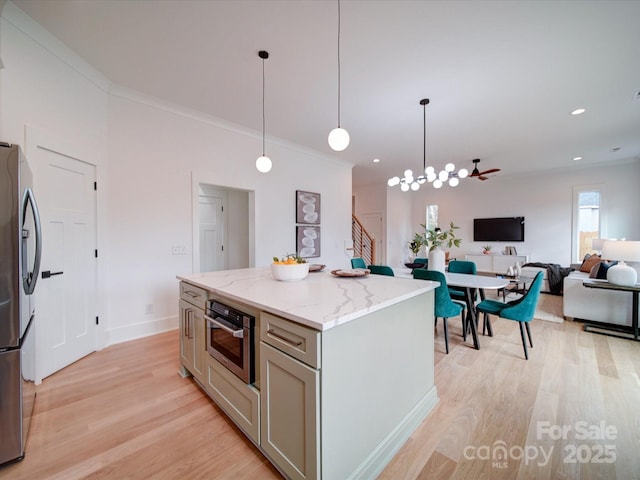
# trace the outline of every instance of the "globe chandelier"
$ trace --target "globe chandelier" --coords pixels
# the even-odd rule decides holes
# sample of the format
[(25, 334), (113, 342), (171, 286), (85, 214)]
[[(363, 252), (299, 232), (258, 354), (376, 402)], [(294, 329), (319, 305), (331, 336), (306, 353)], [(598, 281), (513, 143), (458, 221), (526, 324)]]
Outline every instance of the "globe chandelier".
[(388, 180), (388, 186), (393, 187), (399, 184), (401, 190), (405, 192), (410, 190), (415, 191), (419, 190), (421, 185), (427, 183), (432, 183), (434, 188), (441, 188), (446, 182), (452, 187), (459, 185), (459, 180), (468, 176), (468, 171), (464, 168), (455, 173), (455, 165), (452, 163), (447, 163), (442, 171), (436, 174), (435, 167), (426, 165), (426, 105), (430, 103), (429, 99), (423, 99), (419, 102), (423, 107), (423, 165), (421, 173), (415, 178), (412, 169), (406, 169), (402, 178), (397, 176), (393, 177)]

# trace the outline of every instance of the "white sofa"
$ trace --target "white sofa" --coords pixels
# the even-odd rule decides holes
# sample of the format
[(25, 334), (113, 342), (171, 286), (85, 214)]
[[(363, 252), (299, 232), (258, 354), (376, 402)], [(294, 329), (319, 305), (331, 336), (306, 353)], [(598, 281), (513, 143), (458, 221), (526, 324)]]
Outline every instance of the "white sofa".
[[(539, 267), (529, 265), (531, 266), (523, 266), (521, 270), (521, 274), (527, 277), (534, 278), (538, 272), (542, 272), (543, 276), (543, 283), (541, 288), (541, 292), (547, 293), (551, 293), (548, 278), (548, 268), (544, 267)], [(561, 274), (564, 272), (559, 272), (557, 273)], [(577, 267), (571, 266), (575, 269)]]
[[(631, 326), (632, 320), (632, 292), (617, 291), (589, 288), (583, 286), (583, 280), (589, 279), (589, 273), (581, 272), (577, 269), (564, 278), (563, 288), (564, 292), (563, 303), (563, 315), (567, 318), (600, 322), (609, 324)], [(633, 264), (634, 268), (639, 271), (640, 279), (640, 264)]]

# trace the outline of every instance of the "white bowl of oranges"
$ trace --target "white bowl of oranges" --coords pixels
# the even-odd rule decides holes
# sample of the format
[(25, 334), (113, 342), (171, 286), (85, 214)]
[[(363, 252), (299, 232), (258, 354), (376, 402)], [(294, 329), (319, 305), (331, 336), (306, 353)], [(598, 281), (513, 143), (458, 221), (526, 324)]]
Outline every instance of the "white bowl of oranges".
[(295, 255), (290, 254), (280, 259), (274, 256), (271, 266), (271, 273), (274, 279), (281, 281), (297, 281), (306, 278), (309, 272), (309, 265), (306, 260)]

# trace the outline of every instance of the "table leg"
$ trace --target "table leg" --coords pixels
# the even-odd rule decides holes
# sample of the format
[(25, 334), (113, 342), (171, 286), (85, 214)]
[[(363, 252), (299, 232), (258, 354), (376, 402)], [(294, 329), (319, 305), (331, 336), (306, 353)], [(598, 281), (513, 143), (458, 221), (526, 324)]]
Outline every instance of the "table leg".
[[(486, 298), (485, 294), (484, 289), (479, 289), (479, 291), (480, 301), (484, 301)], [(492, 329), (491, 325), (489, 324), (487, 325), (486, 325), (489, 337), (490, 336), (491, 338), (493, 336)], [(483, 334), (484, 336), (485, 328), (485, 319), (483, 315)], [(476, 311), (476, 317), (479, 322), (479, 316)], [(504, 294), (504, 289), (503, 291), (503, 296)]]
[[(477, 314), (475, 310), (475, 306), (473, 300), (473, 288), (465, 288), (465, 296), (468, 310), (467, 314), (466, 323), (470, 326), (473, 340), (474, 346), (478, 351), (480, 348), (477, 331), (477, 322), (476, 318)], [(467, 325), (464, 326), (466, 332)]]
[(635, 341), (639, 339), (638, 322), (638, 309), (639, 291), (633, 291), (632, 294), (633, 294), (632, 298), (633, 302), (632, 311), (632, 327)]

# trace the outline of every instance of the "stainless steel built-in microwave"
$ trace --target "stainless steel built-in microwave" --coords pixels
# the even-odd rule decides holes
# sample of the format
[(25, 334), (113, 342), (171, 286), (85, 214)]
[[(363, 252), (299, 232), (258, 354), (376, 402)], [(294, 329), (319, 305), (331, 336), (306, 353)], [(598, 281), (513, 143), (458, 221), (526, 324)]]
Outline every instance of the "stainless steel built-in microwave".
[(207, 321), (207, 350), (209, 354), (246, 383), (251, 384), (255, 382), (255, 364), (254, 343), (255, 317), (239, 311), (220, 302), (213, 300), (209, 300), (205, 317)]

